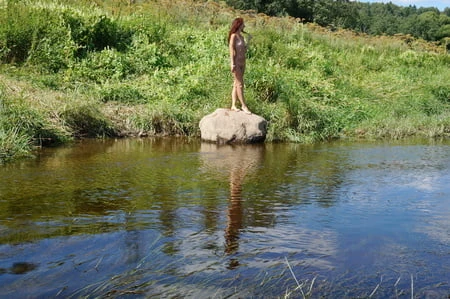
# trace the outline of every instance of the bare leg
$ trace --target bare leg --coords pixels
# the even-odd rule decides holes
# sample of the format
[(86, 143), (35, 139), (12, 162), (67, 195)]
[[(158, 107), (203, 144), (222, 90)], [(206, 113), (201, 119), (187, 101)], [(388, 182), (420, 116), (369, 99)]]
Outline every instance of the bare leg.
[(236, 106), (237, 93), (236, 90), (236, 85), (237, 84), (233, 83), (232, 94), (232, 103), (231, 110), (236, 111), (240, 111)]
[(245, 103), (244, 94), (244, 93), (243, 70), (240, 70), (236, 69), (234, 73), (234, 82), (233, 86), (232, 103), (232, 110), (234, 106), (235, 108), (236, 98), (240, 101), (242, 109), (245, 113), (250, 114), (252, 114), (251, 113)]

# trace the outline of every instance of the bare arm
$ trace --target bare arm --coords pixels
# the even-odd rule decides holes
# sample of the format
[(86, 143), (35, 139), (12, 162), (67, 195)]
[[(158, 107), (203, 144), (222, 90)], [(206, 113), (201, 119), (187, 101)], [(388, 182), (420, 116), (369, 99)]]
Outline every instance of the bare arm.
[(230, 38), (229, 46), (230, 58), (230, 67), (232, 72), (234, 72), (235, 68), (235, 60), (234, 62), (235, 54), (235, 34), (232, 34)]

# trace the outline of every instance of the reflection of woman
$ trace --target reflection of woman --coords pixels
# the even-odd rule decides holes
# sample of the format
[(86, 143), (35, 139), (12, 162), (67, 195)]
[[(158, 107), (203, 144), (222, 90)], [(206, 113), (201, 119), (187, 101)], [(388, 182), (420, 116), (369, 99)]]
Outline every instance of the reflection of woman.
[[(244, 37), (242, 36), (243, 30), (245, 26), (243, 18), (236, 18), (232, 23), (231, 28), (228, 35), (228, 39), (230, 55), (231, 65), (231, 71), (233, 74), (234, 80), (232, 92), (232, 104), (231, 109), (235, 111), (240, 111), (236, 106), (236, 98), (240, 101), (242, 110), (247, 114), (251, 114), (251, 113), (245, 103), (244, 96), (244, 82), (243, 77), (245, 69), (246, 57), (246, 50), (247, 46)], [(249, 34), (248, 41), (252, 38)]]
[(205, 154), (201, 155), (205, 170), (209, 171), (213, 169), (221, 175), (229, 174), (230, 192), (229, 204), (227, 210), (227, 222), (224, 233), (225, 242), (224, 247), (225, 254), (230, 256), (230, 260), (228, 266), (229, 269), (233, 269), (239, 266), (238, 254), (240, 243), (240, 233), (245, 227), (245, 219), (244, 200), (242, 195), (244, 178), (249, 174), (253, 173), (264, 162), (265, 144), (226, 146), (219, 146), (215, 144), (207, 143), (202, 143), (200, 151)]
[(245, 174), (245, 168), (244, 170), (239, 167), (232, 167), (230, 175), (230, 204), (228, 208), (227, 216), (228, 220), (227, 226), (225, 230), (225, 234), (226, 246), (225, 251), (227, 254), (231, 254), (235, 253), (238, 249), (239, 245), (238, 241), (239, 239), (239, 232), (242, 228), (243, 217), (242, 204), (242, 182), (244, 178)]

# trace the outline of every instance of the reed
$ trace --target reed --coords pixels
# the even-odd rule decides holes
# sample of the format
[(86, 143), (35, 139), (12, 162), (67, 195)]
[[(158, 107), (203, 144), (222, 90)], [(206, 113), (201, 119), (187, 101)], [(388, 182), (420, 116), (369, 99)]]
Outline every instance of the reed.
[[(285, 261), (291, 275), (296, 283), (296, 287), (291, 290), (287, 289), (284, 298), (286, 299), (294, 297), (300, 297), (299, 293), (303, 299), (314, 297), (313, 296), (313, 290), (317, 275), (310, 282), (307, 280), (300, 282), (296, 276), (294, 271), (289, 262), (285, 256)], [(401, 275), (393, 285), (393, 289), (396, 298), (407, 293), (406, 291), (402, 290), (398, 290), (397, 288), (401, 280)], [(380, 282), (377, 284), (369, 295), (367, 295), (361, 297), (373, 298), (377, 293), (383, 283), (383, 276), (380, 277)], [(413, 299), (415, 296), (414, 279), (413, 274), (410, 274), (410, 298)], [(320, 288), (320, 286), (317, 287)]]
[(303, 299), (310, 298), (312, 294), (312, 290), (317, 276), (312, 279), (306, 293), (302, 288), (307, 287), (307, 281), (303, 283), (300, 283), (295, 275), (295, 274), (287, 258), (285, 256), (285, 261), (289, 269), (291, 274), (295, 281), (297, 285), (297, 286), (294, 290), (290, 292), (286, 291), (285, 298), (289, 298), (293, 292), (298, 291), (300, 291), (301, 294)]

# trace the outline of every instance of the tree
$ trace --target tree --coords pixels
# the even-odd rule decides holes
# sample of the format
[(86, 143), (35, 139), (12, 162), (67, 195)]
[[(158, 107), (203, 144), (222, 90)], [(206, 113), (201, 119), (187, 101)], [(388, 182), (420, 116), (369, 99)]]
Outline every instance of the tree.
[(406, 7), (398, 6), (392, 3), (362, 3), (349, 0), (225, 0), (228, 4), (236, 8), (246, 10), (251, 9), (274, 16), (287, 15), (299, 18), (304, 22), (314, 22), (322, 26), (329, 26), (354, 30), (370, 34), (381, 35), (383, 34), (392, 35), (399, 33), (410, 34), (416, 37), (431, 41), (436, 41), (448, 36), (448, 29), (450, 22), (450, 8), (446, 8), (443, 13), (434, 7), (422, 7), (410, 6)]
[(446, 7), (444, 10), (443, 14), (444, 12), (444, 16), (445, 15), (449, 17), (450, 17), (450, 7)]
[(417, 21), (415, 25), (416, 31), (417, 36), (426, 40), (430, 40), (432, 41), (438, 39), (438, 33), (440, 28), (439, 21), (439, 14), (434, 11), (426, 11), (418, 16)]

